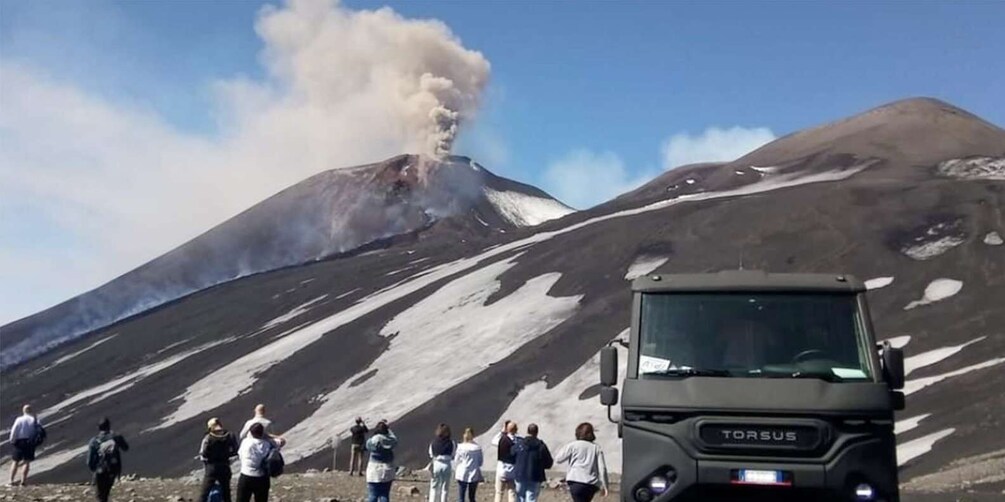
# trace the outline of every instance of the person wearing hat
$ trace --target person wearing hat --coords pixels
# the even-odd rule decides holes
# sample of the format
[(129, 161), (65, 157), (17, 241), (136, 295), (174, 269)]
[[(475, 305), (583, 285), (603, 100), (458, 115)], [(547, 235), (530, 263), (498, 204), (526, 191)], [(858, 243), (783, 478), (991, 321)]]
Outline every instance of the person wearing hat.
[(224, 501), (231, 502), (231, 487), (230, 483), (232, 475), (230, 464), (230, 460), (238, 455), (238, 444), (235, 436), (224, 428), (221, 420), (215, 417), (208, 420), (207, 425), (207, 432), (202, 441), (199, 455), (205, 466), (204, 477), (199, 498), (199, 502), (205, 502), (214, 485), (219, 483)]

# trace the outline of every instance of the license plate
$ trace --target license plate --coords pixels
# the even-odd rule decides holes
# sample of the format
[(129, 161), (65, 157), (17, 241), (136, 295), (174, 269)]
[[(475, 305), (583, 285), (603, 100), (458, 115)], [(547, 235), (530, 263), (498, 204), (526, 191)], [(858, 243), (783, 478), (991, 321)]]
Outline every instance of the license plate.
[(735, 474), (734, 482), (742, 484), (771, 485), (788, 485), (792, 483), (787, 481), (783, 471), (769, 470), (739, 469)]

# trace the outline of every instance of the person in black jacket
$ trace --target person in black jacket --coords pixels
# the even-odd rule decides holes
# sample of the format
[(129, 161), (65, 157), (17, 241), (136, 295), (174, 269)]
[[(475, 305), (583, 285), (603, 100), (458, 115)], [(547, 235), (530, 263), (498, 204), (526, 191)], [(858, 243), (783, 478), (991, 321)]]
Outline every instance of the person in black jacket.
[(350, 443), (351, 454), (349, 475), (351, 476), (356, 472), (360, 476), (364, 476), (364, 467), (366, 451), (365, 447), (366, 439), (366, 434), (370, 431), (361, 417), (357, 417), (354, 424), (350, 429), (351, 438)]
[(538, 438), (538, 425), (532, 423), (526, 428), (527, 436), (517, 440), (514, 446), (515, 456), (514, 475), (518, 502), (536, 502), (542, 484), (547, 480), (545, 471), (553, 466), (553, 459), (546, 444)]
[(87, 465), (94, 474), (93, 482), (96, 488), (96, 497), (99, 502), (108, 502), (110, 495), (110, 491), (116, 480), (121, 474), (122, 466), (120, 453), (129, 449), (128, 444), (123, 437), (112, 432), (109, 419), (104, 417), (98, 424), (99, 434), (90, 441), (88, 450)]
[(234, 434), (226, 430), (219, 419), (214, 417), (208, 421), (207, 426), (208, 431), (201, 443), (199, 455), (204, 464), (204, 477), (198, 501), (206, 502), (214, 484), (219, 483), (224, 502), (231, 502), (231, 480), (232, 474), (230, 464), (232, 458), (238, 456), (238, 444)]

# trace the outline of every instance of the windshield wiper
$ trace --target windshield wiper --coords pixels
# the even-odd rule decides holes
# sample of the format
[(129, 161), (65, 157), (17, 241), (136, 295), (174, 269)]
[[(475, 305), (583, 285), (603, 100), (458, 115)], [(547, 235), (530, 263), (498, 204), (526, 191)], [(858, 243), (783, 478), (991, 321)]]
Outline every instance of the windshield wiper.
[(685, 367), (680, 368), (671, 368), (664, 370), (653, 371), (642, 373), (646, 376), (654, 375), (657, 376), (665, 376), (688, 377), (694, 376), (711, 377), (729, 377), (733, 376), (732, 372), (722, 369), (708, 369)]

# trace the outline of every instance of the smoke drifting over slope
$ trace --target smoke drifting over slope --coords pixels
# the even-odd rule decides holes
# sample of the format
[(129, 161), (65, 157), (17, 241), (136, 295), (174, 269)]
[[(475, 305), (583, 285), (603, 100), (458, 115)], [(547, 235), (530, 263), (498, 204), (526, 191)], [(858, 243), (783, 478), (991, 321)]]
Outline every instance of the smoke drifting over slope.
[(265, 7), (259, 14), (255, 28), (263, 43), (261, 59), (266, 71), (263, 79), (237, 77), (213, 83), (219, 133), (209, 137), (179, 130), (145, 107), (113, 102), (47, 76), (45, 70), (2, 59), (0, 138), (0, 213), (31, 216), (26, 233), (5, 236), (13, 242), (34, 242), (40, 234), (60, 243), (40, 250), (28, 247), (7, 248), (0, 255), (0, 274), (7, 279), (0, 295), (21, 297), (20, 291), (45, 291), (0, 312), (0, 323), (12, 320), (97, 286), (160, 255), (260, 201), (308, 177), (333, 168), (363, 164), (408, 152), (444, 159), (464, 122), (474, 117), (491, 66), (480, 53), (466, 49), (445, 24), (438, 21), (406, 19), (388, 8), (354, 12), (334, 0), (291, 0), (280, 6)]

